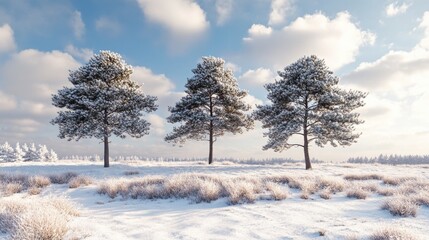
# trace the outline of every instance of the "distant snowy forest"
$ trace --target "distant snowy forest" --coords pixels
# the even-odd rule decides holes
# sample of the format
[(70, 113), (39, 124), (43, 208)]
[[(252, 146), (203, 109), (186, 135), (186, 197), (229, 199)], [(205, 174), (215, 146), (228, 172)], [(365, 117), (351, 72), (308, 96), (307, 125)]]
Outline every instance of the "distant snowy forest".
[[(214, 158), (215, 162), (220, 162), (224, 164), (230, 163), (237, 164), (263, 165), (271, 165), (287, 163), (300, 163), (303, 161), (289, 158), (274, 158), (256, 159), (252, 158), (248, 159), (230, 158), (226, 157), (224, 158)], [(155, 157), (133, 156), (118, 156), (114, 157), (111, 157), (111, 160), (115, 162), (132, 161), (162, 162), (206, 162), (208, 158), (204, 157), (190, 157), (186, 158), (170, 157)], [(75, 155), (67, 156), (61, 158), (61, 160), (66, 160), (89, 161), (100, 161), (103, 159), (98, 155), (85, 156)], [(312, 162), (316, 163), (320, 163), (324, 161), (321, 161), (316, 159), (312, 159)]]
[(382, 154), (377, 157), (367, 158), (369, 157), (363, 157), (349, 158), (347, 162), (350, 163), (357, 163), (366, 164), (371, 163), (388, 164), (392, 165), (403, 164), (429, 164), (429, 155), (382, 155)]
[[(102, 161), (101, 155), (72, 155), (59, 158), (53, 149), (48, 149), (46, 145), (32, 143), (30, 144), (25, 143), (23, 144), (17, 143), (13, 146), (6, 142), (0, 145), (0, 162), (22, 162), (26, 161), (53, 162), (59, 160), (95, 161), (94, 162)], [(345, 162), (356, 164), (372, 164), (376, 163), (393, 165), (408, 164), (429, 164), (429, 155), (385, 155), (381, 154), (376, 157), (356, 157), (350, 158)], [(133, 156), (120, 156), (110, 157), (113, 162), (135, 161), (160, 162), (205, 162), (208, 158), (200, 157), (148, 157), (135, 155)], [(215, 158), (215, 161), (225, 164), (229, 163), (234, 164), (267, 165), (272, 165), (288, 163), (301, 163), (302, 159), (299, 160), (290, 158), (276, 158), (254, 159), (256, 158), (245, 159), (226, 157), (221, 158)], [(322, 163), (323, 161), (316, 159), (312, 159), (312, 163)]]
[(54, 150), (50, 149), (49, 151), (46, 145), (40, 145), (40, 144), (36, 147), (35, 143), (28, 144), (24, 143), (22, 146), (19, 142), (15, 144), (15, 147), (12, 147), (8, 142), (4, 142), (6, 143), (0, 145), (0, 162), (12, 162), (35, 161), (52, 162), (58, 160), (58, 157)]

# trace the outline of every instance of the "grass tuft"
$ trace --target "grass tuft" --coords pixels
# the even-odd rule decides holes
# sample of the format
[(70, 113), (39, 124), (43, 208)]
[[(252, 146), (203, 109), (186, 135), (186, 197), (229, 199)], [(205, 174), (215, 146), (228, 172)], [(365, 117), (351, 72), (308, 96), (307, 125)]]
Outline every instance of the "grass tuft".
[(346, 192), (347, 197), (352, 198), (362, 199), (366, 199), (370, 194), (367, 190), (365, 190), (362, 188), (358, 186), (354, 186)]
[(369, 239), (372, 240), (416, 240), (419, 239), (406, 231), (395, 227), (389, 227), (377, 231), (370, 236)]
[(83, 186), (87, 186), (93, 183), (93, 179), (91, 177), (87, 176), (84, 176), (81, 175), (74, 177), (69, 180), (68, 185), (69, 183), (69, 188), (77, 188)]
[(78, 174), (74, 172), (67, 172), (65, 173), (59, 174), (55, 174), (49, 175), (50, 181), (54, 184), (65, 184), (69, 183), (69, 181), (73, 178), (78, 176)]
[(415, 217), (417, 214), (418, 206), (415, 201), (414, 201), (408, 197), (404, 196), (398, 196), (400, 197), (395, 197), (388, 199), (382, 204), (381, 208), (384, 210), (388, 210), (392, 215), (396, 216), (407, 217), (411, 216)]

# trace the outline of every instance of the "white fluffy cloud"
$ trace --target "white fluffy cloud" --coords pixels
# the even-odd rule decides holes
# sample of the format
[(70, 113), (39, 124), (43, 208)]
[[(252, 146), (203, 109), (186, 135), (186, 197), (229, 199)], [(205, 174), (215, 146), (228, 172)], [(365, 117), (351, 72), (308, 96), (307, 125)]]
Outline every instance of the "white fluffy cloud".
[(81, 17), (81, 12), (77, 11), (74, 11), (72, 14), (71, 20), (71, 24), (74, 34), (76, 38), (81, 39), (84, 34), (85, 30), (85, 25)]
[(34, 141), (33, 137), (40, 138), (45, 132), (51, 118), (55, 116), (57, 109), (52, 106), (51, 101), (51, 95), (63, 86), (67, 85), (67, 79), (69, 71), (77, 68), (79, 64), (73, 57), (66, 53), (58, 51), (44, 52), (32, 49), (28, 49), (12, 54), (0, 68), (0, 89), (5, 92), (0, 94), (0, 104), (4, 106), (0, 110), (0, 123), (3, 127), (0, 133), (0, 137), (13, 141)]
[(388, 5), (385, 10), (386, 14), (390, 17), (405, 13), (410, 6), (409, 4), (404, 3), (400, 4), (397, 2), (396, 2)]
[(351, 20), (351, 15), (347, 12), (340, 12), (334, 19), (330, 19), (321, 13), (299, 17), (289, 25), (279, 30), (272, 30), (269, 27), (254, 25), (249, 29), (249, 36), (244, 39), (250, 58), (265, 67), (280, 69), (305, 55), (310, 55), (314, 54), (324, 59), (329, 67), (334, 70), (354, 61), (361, 47), (367, 44), (373, 44), (375, 40), (375, 35), (370, 32), (362, 30), (354, 23)]
[(95, 23), (95, 26), (98, 32), (99, 31), (104, 32), (110, 35), (116, 35), (120, 33), (122, 28), (120, 24), (120, 23), (115, 20), (105, 17), (101, 17), (97, 19)]
[(26, 99), (32, 101), (43, 101), (50, 100), (51, 94), (55, 93), (58, 88), (66, 84), (69, 72), (69, 70), (78, 68), (79, 64), (73, 57), (66, 53), (58, 51), (44, 52), (32, 49), (27, 49), (13, 55), (1, 68), (0, 74), (2, 81), (0, 85), (4, 91), (12, 94), (20, 99)]
[(16, 108), (17, 104), (15, 99), (11, 96), (6, 94), (1, 91), (0, 92), (0, 112), (5, 111), (11, 110)]
[(216, 0), (216, 6), (217, 20), (217, 24), (220, 25), (224, 24), (229, 18), (232, 12), (233, 6), (233, 0)]
[(419, 26), (425, 32), (425, 36), (421, 40), (415, 47), (408, 51), (391, 51), (373, 62), (362, 63), (351, 73), (343, 77), (342, 82), (348, 85), (362, 89), (370, 93), (366, 100), (366, 105), (361, 111), (362, 115), (366, 121), (364, 125), (364, 135), (359, 145), (364, 149), (377, 142), (383, 144), (377, 147), (379, 153), (389, 153), (392, 149), (396, 150), (398, 154), (425, 154), (421, 144), (416, 144), (416, 142), (424, 142), (427, 138), (427, 134), (420, 134), (428, 131), (427, 122), (429, 115), (427, 108), (429, 104), (429, 95), (427, 91), (429, 88), (429, 44), (429, 12), (426, 12), (423, 17)]
[(209, 23), (206, 19), (206, 14), (196, 2), (192, 0), (138, 0), (139, 5), (143, 12), (146, 18), (150, 21), (160, 25), (165, 28), (174, 35), (185, 36), (199, 34), (205, 31), (208, 27)]
[(284, 23), (287, 14), (291, 11), (292, 7), (292, 0), (272, 0), (271, 5), (271, 12), (269, 16), (269, 24), (272, 25)]
[(93, 50), (86, 48), (78, 48), (73, 45), (70, 44), (66, 46), (65, 51), (74, 57), (81, 60), (85, 62), (89, 61), (89, 60), (94, 54)]
[(12, 29), (8, 24), (4, 24), (4, 25), (0, 27), (0, 53), (11, 51), (15, 49), (16, 47), (15, 41), (14, 38), (14, 33)]
[(151, 134), (153, 134), (159, 137), (162, 136), (162, 137), (165, 135), (166, 131), (165, 126), (166, 124), (165, 119), (156, 114), (149, 114), (146, 118), (149, 122), (151, 124), (151, 128), (150, 130)]
[(273, 31), (271, 27), (267, 27), (261, 24), (253, 24), (248, 30), (249, 37), (248, 38), (244, 38), (245, 41), (252, 41), (253, 38), (256, 38), (265, 36), (269, 36), (271, 35)]
[(265, 84), (271, 82), (273, 82), (275, 77), (274, 73), (269, 69), (263, 68), (257, 68), (259, 69), (252, 70), (252, 69), (247, 71), (242, 75), (238, 78), (239, 82), (253, 86), (261, 87)]
[(168, 106), (173, 106), (184, 93), (179, 92), (175, 92), (175, 86), (172, 81), (162, 74), (155, 74), (149, 69), (145, 67), (139, 66), (135, 66), (133, 69), (133, 74), (131, 75), (131, 79), (141, 84), (144, 93), (152, 96), (156, 96), (158, 99), (157, 103), (159, 106), (158, 112), (163, 116), (167, 116)]
[(161, 74), (158, 75), (153, 73), (151, 70), (145, 67), (138, 66), (133, 68), (133, 73), (131, 77), (132, 80), (142, 84), (143, 91), (148, 94), (156, 96), (164, 95), (170, 93), (174, 89), (174, 85), (165, 75)]

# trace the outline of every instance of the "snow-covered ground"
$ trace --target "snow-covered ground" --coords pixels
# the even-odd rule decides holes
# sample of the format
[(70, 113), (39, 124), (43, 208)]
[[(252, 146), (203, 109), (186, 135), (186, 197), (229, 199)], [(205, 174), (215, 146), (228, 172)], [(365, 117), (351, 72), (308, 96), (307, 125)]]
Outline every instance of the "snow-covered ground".
[[(94, 178), (95, 182), (88, 186), (70, 189), (67, 184), (53, 184), (44, 189), (40, 196), (29, 196), (26, 192), (2, 197), (4, 199), (25, 198), (35, 198), (48, 195), (65, 196), (78, 205), (81, 216), (73, 218), (70, 223), (70, 228), (86, 239), (255, 239), (366, 239), (374, 232), (387, 226), (404, 229), (419, 239), (429, 239), (429, 207), (420, 206), (416, 217), (405, 217), (393, 216), (387, 211), (380, 208), (386, 197), (373, 192), (368, 198), (362, 200), (346, 197), (346, 191), (339, 192), (326, 201), (317, 194), (312, 194), (309, 199), (300, 199), (301, 190), (288, 188), (290, 195), (287, 199), (279, 201), (269, 200), (258, 200), (254, 203), (232, 205), (224, 198), (208, 203), (196, 203), (186, 199), (166, 199), (154, 200), (111, 198), (97, 193), (98, 184), (111, 178), (133, 178), (151, 175), (169, 176), (182, 173), (192, 173), (239, 177), (243, 176), (266, 177), (283, 174), (302, 177), (329, 177), (342, 179), (344, 175), (357, 174), (375, 174), (392, 177), (414, 177), (429, 181), (429, 166), (402, 166), (343, 164), (315, 164), (312, 171), (303, 170), (303, 164), (265, 165), (250, 165), (225, 163), (209, 166), (204, 163), (195, 162), (181, 163), (144, 162), (112, 163), (109, 169), (102, 168), (102, 163), (62, 161), (54, 163), (5, 163), (0, 165), (0, 173), (15, 173), (33, 175), (44, 175), (73, 172)], [(125, 171), (138, 171), (137, 175), (125, 176)], [(0, 234), (0, 239), (7, 239), (7, 234)], [(383, 184), (374, 180), (369, 180), (378, 184)]]

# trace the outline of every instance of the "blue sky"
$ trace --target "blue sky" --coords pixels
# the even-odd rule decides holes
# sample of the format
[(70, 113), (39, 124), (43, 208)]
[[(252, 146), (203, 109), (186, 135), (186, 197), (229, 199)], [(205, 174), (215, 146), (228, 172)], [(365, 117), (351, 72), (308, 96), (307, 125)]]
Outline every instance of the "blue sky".
[[(183, 95), (183, 87), (200, 58), (207, 55), (222, 57), (232, 69), (241, 87), (248, 90), (251, 96), (246, 99), (252, 105), (266, 102), (263, 84), (275, 80), (276, 72), (304, 55), (315, 54), (324, 59), (329, 67), (341, 78), (340, 86), (369, 92), (366, 106), (359, 111), (365, 123), (356, 129), (363, 134), (356, 145), (345, 148), (312, 148), (311, 157), (329, 161), (343, 160), (355, 156), (372, 156), (380, 154), (427, 154), (426, 142), (429, 136), (427, 124), (429, 96), (425, 91), (429, 86), (429, 2), (423, 0), (381, 1), (365, 0), (361, 1), (347, 0), (316, 1), (312, 0), (143, 0), (104, 1), (92, 0), (68, 1), (24, 1), (0, 1), (0, 142), (34, 142), (49, 145), (61, 155), (102, 154), (102, 147), (95, 138), (71, 143), (57, 138), (58, 128), (49, 124), (57, 110), (50, 104), (50, 95), (67, 84), (68, 71), (73, 70), (84, 64), (92, 54), (102, 50), (119, 52), (134, 68), (133, 79), (144, 84), (144, 91), (159, 97), (160, 110), (146, 117), (152, 124), (151, 134), (140, 139), (112, 139), (112, 155), (176, 156), (181, 157), (206, 157), (207, 143), (190, 141), (180, 148), (163, 142), (163, 137), (172, 127), (165, 122), (168, 106), (172, 105)], [(280, 153), (260, 150), (266, 141), (262, 135), (263, 131), (258, 123), (253, 131), (237, 136), (224, 136), (215, 145), (215, 157), (259, 158), (282, 157), (302, 158), (302, 149), (293, 149)]]

